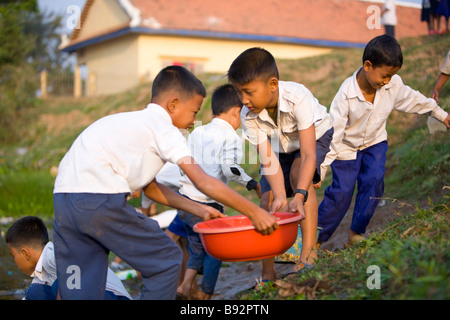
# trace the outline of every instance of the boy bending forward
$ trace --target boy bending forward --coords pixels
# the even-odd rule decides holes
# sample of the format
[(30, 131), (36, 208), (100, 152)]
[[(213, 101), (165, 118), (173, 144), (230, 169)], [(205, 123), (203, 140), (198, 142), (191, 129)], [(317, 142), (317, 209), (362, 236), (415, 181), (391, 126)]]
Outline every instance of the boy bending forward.
[[(252, 48), (245, 51), (234, 60), (228, 72), (229, 81), (237, 88), (244, 106), (241, 113), (241, 119), (244, 132), (252, 144), (256, 145), (262, 164), (262, 177), (260, 181), (262, 196), (260, 206), (273, 212), (288, 210), (301, 213), (304, 218), (300, 223), (303, 241), (301, 255), (294, 271), (305, 266), (312, 266), (317, 258), (316, 247), (317, 221), (317, 200), (313, 183), (320, 183), (320, 165), (328, 151), (333, 132), (331, 120), (325, 107), (321, 105), (308, 89), (299, 83), (280, 81), (277, 67), (274, 57), (266, 50), (259, 48)], [(274, 280), (276, 276), (274, 265), (274, 258), (263, 260), (263, 280)], [(288, 205), (287, 197), (294, 197)]]

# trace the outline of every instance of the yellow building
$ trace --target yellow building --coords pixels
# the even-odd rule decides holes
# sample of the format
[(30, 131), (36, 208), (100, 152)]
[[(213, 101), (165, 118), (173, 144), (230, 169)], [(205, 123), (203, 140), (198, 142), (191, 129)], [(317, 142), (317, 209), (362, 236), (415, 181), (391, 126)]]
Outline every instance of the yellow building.
[[(382, 4), (355, 0), (285, 0), (281, 1), (265, 0), (185, 0), (181, 1), (163, 0), (87, 0), (80, 17), (80, 28), (74, 30), (68, 42), (64, 44), (62, 50), (76, 53), (77, 65), (75, 76), (75, 96), (81, 95), (80, 67), (86, 70), (86, 89), (83, 94), (90, 96), (116, 93), (131, 88), (144, 81), (151, 81), (164, 66), (175, 64), (183, 65), (195, 73), (205, 72), (226, 74), (227, 69), (236, 56), (249, 47), (262, 46), (279, 59), (294, 59), (327, 53), (338, 47), (363, 47), (369, 39), (384, 32), (381, 26), (370, 27), (367, 20), (374, 16), (367, 7)], [(396, 30), (399, 37), (426, 33), (426, 27), (420, 24), (420, 9), (412, 7), (401, 7), (396, 10), (400, 20)]]

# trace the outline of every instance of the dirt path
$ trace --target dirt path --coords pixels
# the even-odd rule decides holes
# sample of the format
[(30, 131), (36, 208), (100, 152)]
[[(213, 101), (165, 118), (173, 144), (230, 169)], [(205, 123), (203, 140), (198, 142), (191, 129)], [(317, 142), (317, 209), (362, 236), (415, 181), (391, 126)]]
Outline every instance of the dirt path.
[[(231, 300), (238, 293), (254, 286), (261, 273), (261, 261), (251, 261), (249, 262), (224, 262), (223, 267), (221, 268), (213, 300)], [(12, 274), (12, 270), (16, 270), (5, 245), (0, 246), (0, 273), (5, 277), (0, 277), (0, 289), (17, 289), (22, 289), (29, 285), (30, 279), (19, 272)], [(367, 229), (367, 235), (374, 231), (378, 231), (383, 229), (387, 223), (400, 216), (406, 211), (411, 211), (408, 206), (402, 206), (397, 202), (388, 201), (384, 206), (378, 207)], [(328, 242), (324, 243), (321, 248), (333, 251), (343, 248), (351, 221), (353, 207), (349, 211), (335, 233)], [(125, 286), (131, 289), (132, 298), (138, 299), (141, 287), (141, 281), (137, 279), (123, 281)], [(292, 264), (278, 264), (277, 262), (276, 266), (278, 277), (283, 274), (289, 272), (294, 265)], [(8, 294), (2, 291), (4, 295), (0, 296), (0, 300), (5, 299), (21, 299), (22, 291), (17, 297), (14, 293)]]
[[(232, 299), (239, 292), (253, 287), (256, 281), (255, 279), (260, 277), (261, 273), (261, 261), (253, 261), (251, 262), (239, 262), (225, 263), (221, 269), (213, 298), (213, 300), (227, 300)], [(381, 230), (392, 220), (402, 215), (402, 206), (397, 203), (390, 200), (386, 200), (383, 205), (378, 207), (367, 228), (366, 236), (375, 231)], [(351, 207), (333, 236), (325, 243), (320, 247), (333, 252), (337, 250), (342, 249), (347, 239), (348, 232), (351, 222), (353, 211), (353, 207)], [(290, 271), (294, 264), (278, 264), (277, 262), (276, 266), (278, 277)]]

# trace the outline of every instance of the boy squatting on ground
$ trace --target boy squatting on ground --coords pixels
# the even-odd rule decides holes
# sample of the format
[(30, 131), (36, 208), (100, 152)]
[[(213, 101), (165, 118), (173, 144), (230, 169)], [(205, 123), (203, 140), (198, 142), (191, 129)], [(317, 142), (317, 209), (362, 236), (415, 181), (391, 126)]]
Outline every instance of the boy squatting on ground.
[[(40, 218), (32, 216), (28, 216), (17, 220), (8, 230), (5, 237), (8, 247), (16, 265), (26, 274), (33, 278), (31, 285), (26, 290), (24, 300), (57, 300), (57, 276), (54, 249), (54, 245), (49, 239), (47, 228)], [(108, 268), (106, 287), (104, 294), (104, 300), (130, 300), (132, 299), (118, 277)]]
[[(211, 106), (214, 119), (208, 124), (196, 128), (188, 137), (188, 144), (194, 158), (206, 173), (220, 180), (227, 185), (230, 180), (245, 186), (249, 190), (255, 190), (260, 198), (260, 185), (249, 176), (245, 172), (239, 165), (242, 158), (242, 142), (235, 130), (241, 126), (240, 115), (242, 104), (233, 85), (227, 84), (217, 88), (212, 95)], [(200, 218), (182, 210), (178, 210), (178, 215), (183, 222), (188, 235), (190, 257), (187, 264), (184, 280), (177, 290), (180, 296), (189, 298), (192, 285), (198, 272), (202, 272), (203, 276), (198, 299), (210, 299), (213, 294), (222, 262), (208, 254), (203, 247), (199, 235), (193, 230), (193, 226), (201, 221)], [(180, 187), (179, 192), (190, 199), (214, 207), (223, 213), (224, 206), (198, 190), (187, 176), (183, 176), (180, 180)]]
[(136, 211), (126, 200), (128, 195), (145, 187), (145, 194), (150, 198), (164, 205), (190, 212), (206, 219), (223, 216), (220, 212), (211, 207), (191, 201), (157, 182), (154, 178), (165, 162), (177, 163), (199, 190), (220, 202), (248, 216), (257, 230), (263, 234), (271, 234), (278, 226), (274, 217), (267, 212), (234, 191), (221, 181), (206, 174), (194, 160), (179, 129), (191, 127), (207, 93), (203, 85), (190, 71), (178, 66), (172, 66), (162, 69), (153, 81), (151, 103), (143, 110), (110, 115), (95, 122), (80, 134), (60, 163), (54, 189), (54, 238), (57, 269), (59, 282), (58, 289), (62, 299), (103, 299), (109, 254), (110, 250), (143, 275), (142, 299), (175, 299), (182, 257), (181, 249), (160, 228), (157, 222)]
[(396, 39), (386, 35), (373, 38), (366, 46), (362, 59), (363, 65), (350, 77), (343, 82), (330, 107), (330, 112), (335, 130), (330, 151), (327, 156), (322, 169), (322, 178), (325, 177), (327, 165), (331, 163), (332, 173), (332, 183), (325, 191), (324, 198), (319, 207), (319, 226), (323, 228), (319, 236), (319, 243), (327, 241), (334, 232), (345, 215), (351, 203), (356, 182), (357, 192), (352, 222), (346, 247), (364, 239), (363, 235), (383, 193), (386, 153), (388, 148), (386, 126), (387, 119), (393, 109), (404, 112), (424, 114), (431, 112), (431, 115), (445, 124), (449, 129), (450, 116), (436, 104), (435, 100), (427, 97), (405, 85), (397, 74), (402, 65), (403, 58), (400, 46)]
[[(235, 86), (244, 105), (241, 114), (243, 131), (251, 143), (257, 146), (262, 165), (262, 177), (260, 181), (262, 194), (260, 206), (273, 212), (286, 211), (298, 212), (305, 217), (300, 223), (303, 241), (301, 254), (298, 263), (294, 268), (295, 272), (304, 266), (311, 267), (317, 258), (316, 248), (317, 226), (317, 200), (313, 183), (320, 183), (320, 165), (328, 152), (333, 132), (332, 122), (326, 108), (320, 104), (308, 89), (299, 83), (280, 81), (277, 67), (274, 57), (266, 50), (259, 48), (251, 48), (240, 54), (231, 65), (228, 72), (229, 82)], [(274, 265), (274, 258), (263, 260), (262, 281), (275, 280), (276, 276)], [(293, 197), (288, 205), (287, 197)]]

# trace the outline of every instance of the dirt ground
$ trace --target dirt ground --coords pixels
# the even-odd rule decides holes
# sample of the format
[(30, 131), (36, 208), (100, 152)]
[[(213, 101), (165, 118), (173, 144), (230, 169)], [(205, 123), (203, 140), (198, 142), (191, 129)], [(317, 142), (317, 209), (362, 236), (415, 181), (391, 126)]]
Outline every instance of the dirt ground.
[[(261, 274), (261, 261), (250, 261), (248, 262), (224, 262), (220, 272), (213, 300), (233, 300), (236, 294), (242, 291), (253, 287)], [(375, 231), (383, 230), (387, 223), (400, 216), (406, 211), (410, 211), (407, 205), (403, 205), (396, 201), (386, 200), (384, 205), (378, 207), (367, 229), (366, 236)], [(335, 233), (330, 240), (322, 245), (320, 249), (326, 249), (330, 251), (335, 251), (343, 248), (351, 221), (353, 207), (349, 211)], [(7, 275), (4, 279), (0, 279), (0, 287), (12, 289), (15, 288), (24, 288), (23, 281), (28, 281), (30, 279), (17, 273), (17, 277)], [(129, 289), (132, 297), (138, 300), (142, 284), (139, 278), (128, 280), (124, 280), (123, 283)], [(9, 274), (10, 270), (14, 270), (13, 264), (5, 245), (1, 254), (3, 259), (1, 265), (3, 268), (0, 273)], [(0, 299), (20, 299), (23, 294), (22, 289), (16, 297), (15, 290), (4, 291), (0, 290)], [(278, 277), (290, 271), (294, 265), (283, 263), (276, 263)], [(14, 279), (20, 283), (10, 283)]]
[[(231, 300), (235, 299), (235, 295), (240, 292), (251, 288), (255, 285), (256, 279), (260, 279), (262, 268), (260, 261), (248, 261), (244, 262), (224, 262), (219, 274), (218, 280), (216, 286), (215, 293), (212, 298), (214, 300)], [(391, 200), (382, 200), (367, 228), (366, 236), (373, 232), (383, 230), (388, 223), (404, 214), (405, 209), (411, 209), (407, 205)], [(334, 252), (344, 248), (344, 244), (347, 240), (348, 231), (350, 226), (353, 212), (353, 206), (352, 206), (334, 234), (327, 242), (322, 244), (321, 249), (325, 249)], [(138, 299), (140, 290), (139, 280), (134, 279), (129, 281), (124, 281), (125, 286), (131, 287), (131, 293), (134, 298)], [(291, 271), (294, 265), (290, 263), (276, 263), (277, 276), (280, 277), (284, 274)], [(197, 280), (201, 280), (200, 275)]]
[[(250, 288), (254, 286), (257, 278), (261, 275), (261, 261), (250, 261), (248, 262), (231, 262), (225, 263), (220, 272), (213, 300), (230, 300), (239, 292)], [(378, 207), (367, 228), (366, 236), (373, 232), (382, 230), (392, 220), (401, 216), (404, 205), (388, 200), (382, 200), (380, 206)], [(333, 252), (343, 248), (344, 244), (347, 240), (348, 231), (351, 224), (351, 220), (353, 212), (353, 207), (351, 207), (338, 228), (331, 238), (327, 242), (322, 244), (321, 249), (326, 249)], [(283, 263), (276, 263), (276, 268), (278, 277), (290, 271), (294, 265)]]

